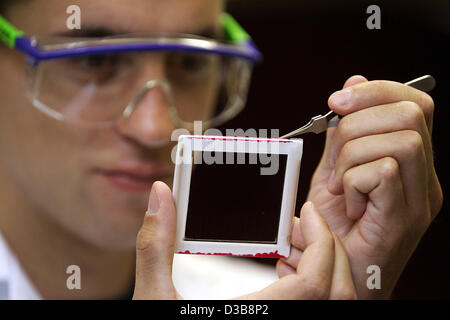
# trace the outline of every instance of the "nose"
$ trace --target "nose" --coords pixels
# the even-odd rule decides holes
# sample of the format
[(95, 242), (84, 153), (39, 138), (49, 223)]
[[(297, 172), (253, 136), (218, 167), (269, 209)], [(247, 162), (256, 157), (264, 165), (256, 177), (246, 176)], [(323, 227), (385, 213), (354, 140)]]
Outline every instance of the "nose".
[(159, 80), (152, 80), (147, 82), (131, 103), (127, 107), (124, 112), (122, 117), (117, 124), (117, 128), (121, 134), (136, 141), (142, 145), (149, 147), (157, 147), (169, 144), (171, 135), (175, 128), (172, 112), (172, 103), (169, 85), (165, 81)]

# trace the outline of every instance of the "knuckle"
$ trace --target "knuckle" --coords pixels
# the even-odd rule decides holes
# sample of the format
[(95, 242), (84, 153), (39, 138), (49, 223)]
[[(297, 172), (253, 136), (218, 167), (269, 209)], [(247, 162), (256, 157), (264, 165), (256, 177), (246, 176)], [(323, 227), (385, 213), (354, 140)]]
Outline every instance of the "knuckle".
[(428, 115), (432, 115), (434, 111), (434, 106), (435, 106), (433, 98), (428, 94), (426, 93), (422, 93), (422, 103), (424, 112)]
[(419, 105), (414, 102), (410, 101), (403, 101), (402, 104), (404, 108), (403, 114), (405, 115), (405, 119), (407, 123), (410, 127), (415, 128), (418, 124), (423, 122), (425, 118), (424, 115), (423, 111)]
[(339, 156), (344, 162), (347, 161), (352, 158), (353, 154), (354, 146), (354, 142), (350, 141), (346, 143), (345, 143), (342, 148)]
[(417, 131), (409, 130), (404, 135), (403, 139), (403, 143), (404, 151), (406, 152), (407, 156), (417, 156), (417, 155), (422, 153), (423, 151), (423, 141), (421, 136)]
[(431, 212), (433, 217), (438, 214), (441, 209), (442, 208), (444, 199), (442, 187), (438, 181), (435, 184), (434, 191), (431, 195), (430, 200), (431, 198)]
[(343, 182), (344, 186), (353, 186), (354, 184), (354, 175), (352, 174), (352, 170), (350, 169), (345, 172), (343, 176)]
[(397, 161), (393, 158), (389, 157), (385, 157), (387, 158), (384, 158), (380, 168), (380, 173), (382, 177), (386, 180), (392, 180), (396, 178), (399, 174), (399, 165)]
[(436, 193), (436, 202), (435, 200), (436, 208), (436, 212), (440, 211), (443, 205), (444, 198), (443, 193), (443, 191), (441, 187), (439, 185), (438, 190)]
[(144, 227), (142, 227), (139, 231), (137, 235), (136, 242), (136, 249), (139, 251), (152, 251), (156, 248), (154, 248), (154, 243), (155, 243), (153, 235), (151, 231)]
[(139, 231), (137, 236), (136, 243), (136, 249), (139, 250), (146, 250), (146, 248), (148, 248), (150, 244), (148, 239), (142, 231), (143, 230)]

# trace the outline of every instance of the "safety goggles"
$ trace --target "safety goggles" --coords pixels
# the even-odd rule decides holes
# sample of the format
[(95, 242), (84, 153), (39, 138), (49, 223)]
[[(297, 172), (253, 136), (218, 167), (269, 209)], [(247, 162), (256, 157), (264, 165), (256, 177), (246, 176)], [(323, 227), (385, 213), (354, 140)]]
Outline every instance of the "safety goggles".
[(180, 126), (192, 129), (194, 121), (203, 121), (205, 126), (217, 126), (236, 116), (243, 108), (245, 104), (253, 65), (261, 59), (261, 55), (248, 34), (229, 14), (223, 13), (220, 18), (225, 40), (218, 40), (187, 34), (170, 34), (130, 35), (94, 38), (54, 37), (42, 38), (28, 37), (0, 15), (0, 39), (8, 46), (23, 53), (27, 57), (28, 67), (26, 73), (28, 94), (34, 106), (52, 118), (87, 125), (110, 125), (124, 117), (129, 117), (145, 98), (166, 105), (173, 120)]

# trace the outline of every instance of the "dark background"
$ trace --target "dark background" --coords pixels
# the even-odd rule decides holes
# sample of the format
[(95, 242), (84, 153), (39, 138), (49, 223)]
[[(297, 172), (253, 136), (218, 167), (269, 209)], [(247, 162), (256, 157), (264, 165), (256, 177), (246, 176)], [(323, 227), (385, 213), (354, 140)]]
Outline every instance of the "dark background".
[[(449, 55), (450, 31), (450, 1), (373, 1), (273, 0), (229, 0), (228, 10), (250, 34), (264, 55), (264, 62), (255, 68), (246, 110), (223, 128), (281, 128), (280, 134), (286, 133), (304, 124), (313, 116), (327, 112), (327, 102), (329, 95), (340, 88), (348, 77), (355, 74), (362, 74), (370, 80), (383, 79), (405, 82), (426, 74), (436, 77), (437, 87), (430, 93), (436, 103), (433, 136), (436, 168), (444, 191), (444, 204), (441, 211), (423, 238), (402, 275), (394, 292), (393, 298), (406, 299), (450, 298), (450, 223), (447, 196), (449, 165), (448, 144), (450, 97)], [(297, 209), (305, 201), (310, 179), (321, 155), (325, 136), (310, 134), (304, 137), (304, 152), (300, 177)], [(368, 30), (366, 26), (367, 15), (366, 10), (372, 3), (381, 7), (381, 30)], [(258, 189), (254, 181), (248, 180), (249, 189), (263, 197), (271, 197), (271, 190)], [(275, 263), (273, 259), (257, 259), (262, 263)], [(219, 189), (230, 187), (219, 183), (215, 187)]]
[[(279, 162), (278, 173), (273, 175), (261, 175), (261, 168), (268, 166), (262, 165), (260, 160), (255, 158), (252, 164), (248, 153), (232, 153), (214, 152), (215, 156), (221, 156), (222, 162), (227, 164), (217, 164), (213, 165), (206, 163), (196, 164), (191, 182), (186, 222), (185, 239), (201, 241), (254, 242), (265, 243), (277, 243), (284, 179), (286, 169), (287, 155), (279, 155), (275, 160)], [(270, 190), (271, 196), (261, 197), (259, 193), (249, 189), (249, 180), (252, 185), (257, 185), (259, 190), (263, 189)], [(234, 160), (227, 160), (229, 155), (234, 156)], [(197, 152), (202, 158), (205, 153)], [(206, 215), (204, 208), (212, 208), (212, 210), (207, 210)], [(211, 192), (220, 188), (221, 192)], [(260, 156), (254, 152), (251, 156)], [(241, 158), (238, 163), (237, 154)]]

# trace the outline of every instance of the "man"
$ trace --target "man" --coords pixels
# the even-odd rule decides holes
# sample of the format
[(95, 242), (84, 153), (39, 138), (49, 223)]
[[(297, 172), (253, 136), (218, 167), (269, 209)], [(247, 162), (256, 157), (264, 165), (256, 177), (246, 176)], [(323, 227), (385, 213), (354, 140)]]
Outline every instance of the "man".
[[(0, 53), (2, 111), (0, 129), (0, 195), (3, 206), (0, 216), (0, 228), (8, 255), (21, 272), (34, 296), (46, 298), (120, 298), (132, 289), (136, 269), (134, 299), (179, 298), (171, 280), (175, 223), (175, 209), (169, 187), (171, 180), (170, 135), (177, 126), (170, 112), (172, 96), (179, 116), (191, 119), (211, 119), (218, 86), (194, 86), (196, 79), (213, 79), (214, 74), (206, 71), (188, 79), (190, 86), (184, 91), (177, 81), (185, 80), (173, 66), (180, 65), (178, 56), (149, 53), (132, 53), (125, 58), (54, 60), (42, 63), (40, 68), (29, 67), (19, 52), (3, 47)], [(348, 79), (343, 90), (330, 96), (329, 107), (344, 117), (337, 128), (328, 130), (325, 152), (312, 181), (308, 202), (303, 206), (301, 222), (294, 223), (291, 256), (278, 262), (277, 269), (281, 279), (250, 298), (363, 298), (388, 297), (407, 260), (442, 203), (442, 193), (433, 166), (431, 140), (433, 101), (428, 95), (398, 83), (376, 81), (370, 82), (359, 75)], [(4, 3), (2, 14), (27, 34), (43, 38), (54, 35), (96, 37), (120, 34), (199, 34), (204, 33), (221, 36), (222, 30), (219, 17), (224, 10), (224, 2), (207, 0), (178, 1), (136, 0), (132, 6), (126, 1), (76, 1), (82, 9), (82, 28), (80, 32), (68, 32), (66, 25), (68, 1), (24, 0)], [(87, 124), (87, 120), (103, 119), (115, 105), (125, 107), (134, 100), (128, 113), (105, 126)], [(83, 281), (83, 290), (68, 291), (66, 268), (74, 264), (81, 266)], [(368, 265), (379, 265), (383, 271), (383, 289), (371, 291), (366, 287)], [(198, 71), (198, 60), (187, 59), (180, 64), (192, 71)], [(151, 186), (148, 213), (136, 238)], [(172, 95), (168, 93), (165, 78), (172, 79)], [(31, 92), (31, 102), (24, 92)], [(192, 106), (203, 106), (198, 111)]]

